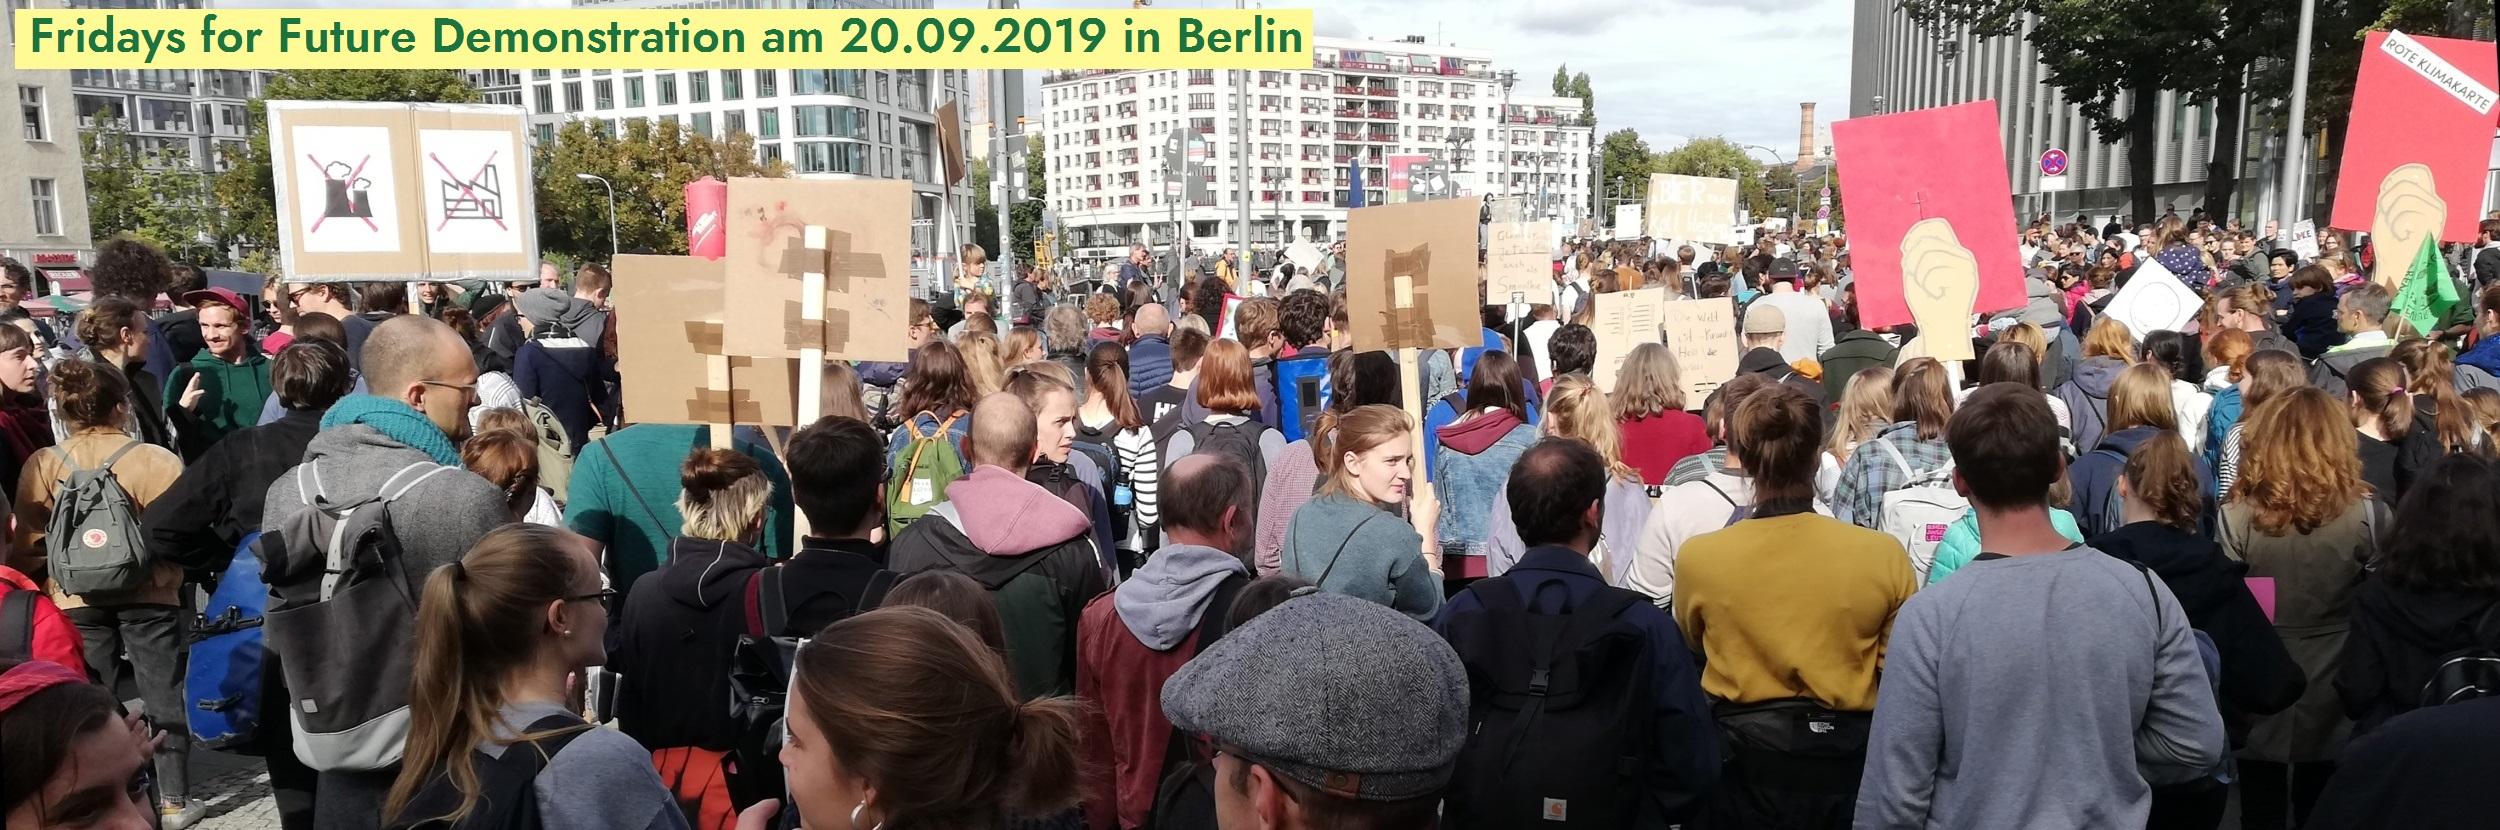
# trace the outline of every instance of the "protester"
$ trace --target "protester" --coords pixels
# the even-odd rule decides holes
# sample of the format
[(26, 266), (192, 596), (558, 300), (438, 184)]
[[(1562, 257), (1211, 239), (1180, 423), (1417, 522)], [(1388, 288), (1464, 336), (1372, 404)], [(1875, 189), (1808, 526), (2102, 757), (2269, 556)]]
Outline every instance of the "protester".
[(48, 352), (60, 345), (60, 337), (50, 323), (33, 317), (24, 306), (24, 301), (36, 293), (37, 280), (32, 270), (16, 259), (8, 257), (0, 257), (0, 322), (22, 330), (33, 338), (38, 352)]
[[(156, 245), (126, 236), (98, 243), (92, 265), (86, 269), (96, 304), (113, 297), (127, 302), (136, 318), (133, 346), (113, 365), (132, 377), (135, 391), (140, 378), (130, 367), (144, 368), (148, 386), (135, 401), (155, 405), (160, 384), (179, 363), (162, 327), (148, 316), (158, 297), (169, 289), (175, 267)], [(109, 347), (121, 342), (120, 338), (87, 339), (82, 316), (78, 339), (90, 348)], [(124, 318), (108, 314), (106, 320), (118, 321)], [(172, 444), (149, 441), (172, 450)]]
[(2307, 688), (2293, 707), (2257, 722), (2241, 755), (2243, 824), (2250, 828), (2300, 827), (2333, 769), (2350, 728), (2329, 682), (2343, 657), (2353, 597), (2365, 563), (2379, 547), (2383, 511), (2363, 482), (2354, 432), (2340, 407), (2323, 391), (2301, 387), (2258, 406), (2249, 414), (2238, 481), (2220, 516), (2220, 540), (2226, 554), (2249, 565), (2248, 576), (2272, 579), (2276, 590), (2274, 625), (2307, 679)]
[[(1547, 410), (1542, 429), (1545, 437), (1580, 441), (1598, 452), (1608, 471), (1599, 537), (1593, 542), (1587, 558), (1605, 577), (1607, 584), (1620, 585), (1633, 558), (1636, 545), (1653, 509), (1638, 471), (1621, 457), (1614, 412), (1593, 382), (1581, 375), (1559, 379), (1547, 401)], [(1527, 549), (1520, 536), (1506, 486), (1493, 505), (1486, 546), (1487, 575), (1500, 576), (1516, 564)]]
[(2500, 507), (2500, 474), (2486, 457), (2449, 456), (2420, 480), (2398, 509), (2372, 572), (2353, 595), (2349, 639), (2333, 681), (2345, 712), (2355, 721), (2355, 735), (2375, 729), (2422, 704), (2435, 687), (2436, 671), (2454, 655), (2500, 647), (2500, 564), (2493, 561), (2493, 552), (2500, 549)]
[[(1839, 334), (1832, 347), (1819, 356), (1827, 400), (1842, 400), (1851, 378), (1867, 368), (1883, 367), (1890, 368), (1897, 362), (1897, 349), (1879, 333), (1852, 325), (1849, 331)], [(1843, 294), (1842, 311), (1846, 320), (1855, 321), (1858, 313), (1855, 287), (1853, 283)]]
[(1167, 544), (1154, 552), (1132, 576), (1111, 593), (1094, 599), (1083, 612), (1078, 631), (1078, 693), (1104, 708), (1099, 731), (1087, 740), (1095, 764), (1112, 768), (1115, 786), (1095, 798), (1123, 829), (1145, 826), (1159, 784), (1172, 767), (1186, 759), (1171, 752), (1184, 742), (1163, 715), (1160, 699), (1166, 680), (1221, 635), (1235, 597), (1251, 579), (1245, 560), (1253, 531), (1249, 511), (1252, 486), (1247, 469), (1233, 460), (1209, 455), (1184, 460), (1170, 470), (1169, 495), (1175, 511), (1165, 529)]
[[(1255, 567), (1262, 576), (1273, 575), (1281, 568), (1281, 551), (1289, 524), (1296, 513), (1318, 490), (1323, 477), (1312, 451), (1317, 432), (1314, 428), (1302, 439), (1289, 443), (1267, 470), (1265, 482), (1257, 486)], [(1341, 418), (1361, 406), (1376, 404), (1398, 406), (1399, 372), (1395, 360), (1383, 352), (1353, 352), (1337, 349), (1327, 354), (1329, 394), (1322, 412), (1314, 414), (1314, 420), (1331, 412)]]
[(1175, 324), (1171, 342), (1171, 376), (1165, 384), (1150, 389), (1136, 398), (1159, 447), (1166, 446), (1171, 436), (1187, 426), (1181, 412), (1193, 408), (1198, 370), (1211, 339), (1196, 316), (1187, 316)]
[(121, 830), (166, 827), (150, 797), (150, 748), (156, 734), (142, 718), (121, 716), (113, 692), (87, 681), (77, 670), (39, 659), (0, 658), (0, 756), (8, 759), (11, 774), (0, 780), (0, 822), (11, 828), (91, 827)]
[[(1809, 396), (1780, 384), (1746, 395), (1733, 410), (1731, 445), (1752, 479), (1754, 502), (1744, 519), (1686, 542), (1675, 561), (1672, 608), (1677, 626), (1703, 663), (1702, 687), (1714, 702), (1719, 729), (1729, 742), (1730, 763), (1710, 810), (1711, 826), (1837, 827), (1847, 823), (1865, 762), (1868, 713), (1875, 708), (1878, 671), (1895, 612), (1915, 589), (1909, 558), (1893, 537), (1812, 513), (1813, 476), (1822, 436), (1822, 413)], [(1941, 371), (1929, 362), (1904, 373), (1920, 377)]]
[(2181, 422), (2183, 430), (2202, 433), (2201, 452), (2210, 465), (2217, 465), (2232, 427), (2237, 425), (2246, 409), (2244, 395), (2239, 385), (2247, 376), (2247, 364), (2255, 350), (2249, 333), (2238, 329), (2223, 329), (2206, 335), (2201, 353), (2209, 368), (2201, 386), (2212, 402), (2200, 429), (2197, 423)]
[(1544, 387), (1550, 388), (1553, 379), (1572, 374), (1590, 374), (1593, 370), (1596, 358), (1595, 334), (1589, 327), (1577, 324), (1565, 324), (1555, 331), (1548, 343), (1550, 371), (1543, 376)]
[[(19, 476), (9, 568), (42, 580), (51, 601), (70, 618), (82, 638), (86, 665), (108, 689), (134, 689), (161, 722), (180, 725), (185, 711), (180, 668), (186, 645), (180, 566), (160, 559), (98, 591), (73, 593), (64, 588), (62, 574), (49, 566), (94, 565), (100, 545), (89, 539), (52, 539), (54, 514), (79, 471), (106, 471), (125, 495), (134, 520), (141, 517), (182, 472), (181, 459), (165, 449), (143, 443), (120, 427), (130, 415), (133, 395), (120, 372), (90, 361), (68, 360), (53, 367), (50, 391), (69, 436), (57, 446), (31, 456)], [(188, 731), (172, 730), (155, 753), (160, 809), (169, 822), (186, 827), (204, 817), (206, 806), (190, 800), (186, 761), (190, 744)], [(79, 505), (73, 519), (101, 506)], [(143, 539), (122, 539), (123, 544), (145, 544)]]
[(2243, 436), (2248, 414), (2284, 393), (2306, 385), (2305, 370), (2302, 363), (2289, 352), (2269, 357), (2263, 350), (2246, 357), (2241, 379), (2236, 383), (2240, 393), (2242, 415), (2223, 436), (2216, 473), (2218, 498), (2227, 498), (2234, 487), (2242, 451)]
[(27, 460), (37, 452), (56, 443), (47, 404), (38, 380), (45, 361), (40, 344), (22, 328), (12, 325), (0, 325), (0, 486), (11, 501), (15, 501), (19, 476)]
[(2402, 365), (2389, 358), (2374, 358), (2355, 365), (2349, 370), (2350, 391), (2338, 396), (2350, 398), (2349, 419), (2359, 433), (2358, 454), (2362, 465), (2361, 478), (2390, 504), (2402, 498), (2410, 478), (2404, 448), (2414, 442), (2416, 430), (2428, 428), (2418, 422), (2413, 396), (2406, 391), (2406, 373)]
[(2079, 453), (2089, 452), (2100, 445), (2103, 435), (2108, 432), (2111, 387), (2136, 356), (2133, 333), (2122, 323), (2113, 318), (2102, 317), (2093, 323), (2083, 342), (2081, 360), (2076, 364), (2073, 375), (2067, 382), (2055, 388), (2054, 394), (2069, 412), (2073, 445)]
[(1113, 537), (1124, 542), (1123, 550), (1144, 550), (1143, 536), (1159, 524), (1158, 481), (1161, 464), (1155, 442), (1147, 428), (1148, 422), (1128, 390), (1128, 351), (1115, 342), (1096, 344), (1088, 356), (1085, 378), (1090, 393), (1078, 409), (1076, 441), (1102, 448), (1114, 464), (1102, 472), (1115, 491), (1109, 494), (1114, 512), (1124, 526), (1112, 528)]
[(601, 354), (595, 341), (572, 325), (599, 325), (604, 318), (583, 312), (583, 303), (546, 288), (524, 294), (515, 301), (530, 339), (518, 348), (513, 363), (512, 377), (523, 396), (545, 403), (565, 427), (571, 448), (577, 454), (588, 441), (592, 426), (608, 423), (609, 414), (618, 410), (607, 388), (618, 379), (615, 363)]
[[(798, 649), (788, 707), (788, 738), (781, 755), (801, 824), (811, 827), (997, 827), (1011, 818), (1047, 814), (1078, 803), (1080, 704), (1069, 699), (1023, 701), (1005, 664), (961, 625), (925, 608), (898, 607), (869, 612), (831, 625)], [(748, 810), (742, 827), (760, 826), (783, 805), (771, 800)]]
[(1738, 374), (1760, 374), (1772, 380), (1785, 383), (1805, 392), (1818, 408), (1828, 403), (1820, 383), (1796, 371), (1782, 351), (1788, 339), (1789, 322), (1782, 310), (1772, 305), (1747, 306), (1742, 326), (1743, 353), (1738, 364)]
[[(1086, 315), (1079, 303), (1067, 302), (1052, 307), (1045, 317), (1045, 358), (1066, 370), (1066, 376), (1073, 383), (1084, 377), (1086, 353), (1090, 346), (1087, 331)], [(1084, 397), (1080, 389), (1079, 398)]]
[(177, 426), (183, 457), (195, 462), (224, 436), (254, 425), (272, 389), (270, 361), (249, 341), (242, 298), (221, 287), (190, 292), (185, 298), (194, 308), (195, 319), (191, 324), (204, 341), (200, 349), (175, 368), (166, 381), (166, 389), (179, 395), (168, 415)]
[(1678, 461), (1710, 450), (1710, 440), (1702, 420), (1686, 410), (1685, 389), (1672, 353), (1660, 343), (1642, 343), (1631, 351), (1618, 369), (1613, 400), (1622, 437), (1621, 451), (1628, 463), (1640, 471), (1645, 484), (1661, 485)]
[(540, 482), (538, 433), (518, 410), (498, 408), (488, 410), (461, 446), (462, 466), (492, 484), (503, 493), (510, 520), (554, 527), (563, 527), (561, 508)]
[[(2279, 331), (2273, 321), (2273, 311), (2276, 307), (2275, 293), (2262, 282), (2246, 282), (2215, 294), (2212, 306), (2216, 322), (2221, 329), (2242, 331), (2248, 336), (2252, 351), (2277, 350), (2298, 355), (2301, 347)], [(2288, 268), (2270, 263), (2270, 267)], [(2291, 272), (2284, 270), (2285, 277)]]
[(2191, 453), (2202, 454), (2206, 430), (2199, 426), (2206, 424), (2214, 399), (2199, 386), (2204, 377), (2203, 371), (2196, 361), (2201, 355), (2195, 342), (2187, 335), (2173, 331), (2154, 331), (2145, 335), (2138, 363), (2156, 365), (2170, 374), (2169, 393), (2177, 426)]
[(1440, 607), (1442, 596), (1437, 565), (1423, 556), (1425, 541), (1415, 527), (1392, 511), (1403, 503), (1419, 515), (1437, 515), (1428, 503), (1408, 501), (1413, 422), (1395, 407), (1369, 404), (1342, 415), (1325, 413), (1311, 439), (1312, 455), (1324, 477), (1315, 496), (1292, 515), (1280, 550), (1281, 572), (1307, 580), (1327, 591), (1342, 593), (1390, 606), (1418, 620), (1430, 619)]
[(1103, 558), (1107, 581), (1116, 581), (1118, 570), (1109, 489), (1118, 461), (1109, 454), (1080, 453), (1074, 451), (1077, 428), (1077, 382), (1052, 362), (1022, 365), (1011, 371), (1004, 393), (1017, 397), (1032, 414), (1036, 422), (1037, 444), (1024, 473), (1025, 479), (1046, 489), (1088, 516), (1094, 550)]
[(2484, 823), (2500, 806), (2500, 791), (2490, 787), (2487, 773), (2500, 759), (2491, 749), (2500, 738), (2492, 727), (2500, 721), (2500, 700), (2486, 698), (2423, 710), (2396, 717), (2366, 737), (2355, 740), (2347, 750), (2311, 814), (2309, 826), (2324, 828), (2382, 828), (2389, 830), (2430, 827), (2468, 827)]
[(1129, 385), (1132, 396), (1143, 399), (1150, 391), (1169, 383), (1174, 367), (1169, 312), (1160, 303), (1147, 303), (1136, 308), (1130, 328), (1135, 340), (1129, 344)]
[[(564, 525), (600, 543), (612, 582), (626, 598), (640, 577), (665, 563), (674, 537), (685, 520), (676, 505), (678, 470), (694, 448), (711, 446), (710, 427), (700, 425), (635, 423), (590, 443), (580, 451), (569, 480)], [(757, 461), (772, 486), (764, 533), (757, 545), (767, 558), (777, 558), (790, 549), (791, 489), (782, 465), (766, 447), (733, 439), (731, 448)]]
[(1029, 325), (1018, 325), (1007, 333), (1001, 353), (1002, 361), (1007, 368), (1045, 359), (1045, 341), (1040, 331)]
[(2485, 441), (2454, 381), (2456, 369), (2446, 346), (2429, 340), (2409, 338), (2399, 342), (2388, 355), (2406, 370), (2406, 392), (2412, 395), (2416, 422), (2424, 428), (2413, 429), (2403, 450), (2403, 477), (2408, 484), (2442, 455), (2477, 452)]
[[(1004, 386), (1006, 364), (1001, 355), (1003, 347), (997, 335), (985, 329), (968, 332), (954, 343), (976, 399), (995, 393)], [(902, 416), (899, 398), (892, 415), (876, 423), (881, 423)]]
[(2347, 391), (2348, 377), (2355, 368), (2367, 360), (2387, 356), (2395, 343), (2384, 331), (2392, 302), (2388, 290), (2375, 284), (2364, 284), (2344, 293), (2337, 302), (2335, 320), (2345, 337), (2343, 341), (2317, 357), (2309, 373), (2309, 382), (2340, 399)]
[(1444, 509), (1436, 525), (1445, 570), (1461, 578), (1481, 576), (1488, 517), (1513, 464), (1534, 440), (1536, 428), (1528, 424), (1524, 382), (1514, 359), (1506, 352), (1488, 351), (1478, 359), (1465, 390), (1464, 412), (1456, 421), (1437, 430), (1439, 441), (1445, 451), (1434, 473), (1436, 493)]
[[(2127, 525), (2091, 540), (2092, 548), (2151, 571), (2172, 590), (2192, 627), (2211, 641), (2214, 653), (2207, 665), (2225, 728), (2234, 748), (2245, 745), (2252, 717), (2279, 713), (2299, 698), (2307, 683), (2244, 578), (2248, 565), (2225, 555), (2201, 530), (2206, 495), (2180, 442), (2157, 435), (2130, 457), (2119, 480)], [(2215, 775), (2153, 789), (2151, 827), (2215, 828), (2222, 818), (2228, 797), (2227, 776)]]
[(788, 625), (774, 636), (796, 636), (812, 632), (873, 606), (873, 586), (886, 563), (886, 550), (870, 540), (885, 526), (883, 495), (885, 457), (882, 441), (872, 426), (857, 419), (828, 416), (793, 434), (785, 458), (798, 511), (807, 517), (811, 533), (799, 541), (798, 550), (778, 565), (782, 605), (788, 609)]
[(1425, 830), (1433, 826), (1465, 737), (1468, 707), (1466, 670), (1447, 644), (1429, 628), (1370, 602), (1324, 591), (1295, 596), (1239, 627), (1182, 667), (1163, 687), (1163, 710), (1175, 729), (1206, 737), (1218, 750), (1213, 761), (1214, 806), (1224, 830), (1264, 827), (1289, 828), (1367, 827), (1377, 830)]
[[(2161, 364), (2145, 362), (2126, 367), (2111, 386), (2107, 403), (2107, 432), (2098, 445), (2078, 457), (2069, 472), (2074, 494), (2074, 513), (2085, 534), (2096, 535), (2117, 529), (2125, 523), (2116, 489), (2123, 465), (2138, 447), (2159, 434), (2179, 435), (2180, 425), (2171, 392), (2174, 378)], [(2213, 476), (2200, 457), (2193, 462), (2200, 480), (2210, 483)]]
[[(2460, 390), (2487, 388), (2500, 389), (2500, 285), (2486, 285), (2476, 297), (2471, 346), (2456, 357), (2455, 384)], [(2500, 252), (2490, 256), (2494, 268), (2500, 268)], [(2500, 251), (2500, 246), (2488, 250)]]
[(1209, 341), (1194, 369), (1194, 410), (1186, 401), (1182, 407), (1183, 424), (1163, 440), (1162, 462), (1168, 467), (1202, 446), (1234, 457), (1250, 468), (1255, 479), (1264, 482), (1266, 470), (1274, 465), (1286, 442), (1282, 433), (1259, 419), (1261, 402), (1250, 352), (1242, 344), (1228, 340)]
[[(408, 586), (420, 585), (435, 569), (458, 560), (487, 532), (509, 520), (504, 494), (478, 476), (458, 469), (457, 440), (466, 435), (476, 367), (449, 327), (423, 316), (401, 315), (376, 325), (366, 345), (366, 376), (375, 394), (343, 397), (323, 414), (320, 430), (306, 446), (302, 462), (270, 482), (260, 523), (266, 559), (325, 556), (333, 539), (319, 533), (292, 539), (316, 506), (381, 502), (386, 489), (399, 495), (390, 501), (398, 575)], [(397, 772), (396, 765), (374, 770), (321, 769), (315, 819), (320, 827), (377, 827), (383, 798)], [(288, 683), (300, 695), (309, 690), (304, 678), (371, 670), (372, 666), (320, 664), (333, 656), (288, 653), (280, 643), (306, 634), (286, 631), (272, 617), (270, 641), (289, 671)], [(312, 603), (321, 597), (320, 569), (284, 578), (269, 573), (273, 611)], [(360, 706), (385, 706), (390, 700), (360, 702)]]
[[(171, 451), (180, 449), (159, 397), (162, 387), (160, 377), (147, 370), (144, 357), (150, 349), (150, 324), (135, 304), (119, 296), (102, 296), (78, 315), (75, 332), (87, 350), (79, 357), (121, 372), (131, 405), (118, 427), (148, 443)], [(53, 433), (64, 442), (73, 432), (65, 418), (56, 417)]]
[[(1885, 494), (1937, 478), (1939, 473), (1952, 467), (1944, 429), (1953, 411), (1951, 387), (1943, 365), (1931, 358), (1916, 358), (1897, 368), (1892, 381), (1893, 423), (1860, 445), (1840, 473), (1831, 506), (1834, 517), (1869, 529), (1881, 527)], [(1818, 429), (1815, 436), (1819, 444), (1822, 431)]]
[(1834, 497), (1842, 470), (1857, 448), (1889, 427), (1895, 404), (1891, 388), (1895, 372), (1890, 366), (1872, 366), (1858, 371), (1843, 389), (1831, 433), (1826, 439), (1822, 454), (1818, 459), (1816, 486), (1817, 500), (1827, 503)]
[(739, 733), (728, 706), (697, 704), (731, 699), (729, 677), (737, 641), (751, 630), (746, 605), (750, 579), (768, 563), (756, 548), (770, 487), (756, 461), (731, 450), (698, 449), (682, 465), (678, 510), (685, 518), (682, 534), (673, 540), (667, 563), (639, 578), (628, 601), (618, 609), (608, 666), (619, 675), (615, 712), (622, 731), (645, 747), (686, 817), (699, 827), (725, 827), (735, 816), (726, 782), (719, 772)]
[[(379, 813), (397, 822), (472, 816), (526, 792), (541, 825), (548, 828), (684, 828), (689, 826), (640, 747), (627, 737), (586, 723), (566, 706), (567, 675), (606, 661), (607, 606), (612, 600), (591, 547), (558, 529), (513, 524), (485, 536), (460, 560), (435, 570), (423, 583), (405, 760)], [(534, 770), (523, 790), (515, 774)], [(383, 338), (392, 321), (377, 327), (375, 339)]]
[(1759, 300), (1759, 306), (1778, 309), (1790, 330), (1777, 348), (1785, 362), (1792, 364), (1815, 359), (1836, 346), (1829, 309), (1822, 300), (1811, 293), (1799, 290), (1800, 272), (1794, 260), (1780, 260), (1769, 270), (1770, 288)]
[(1084, 604), (1106, 589), (1106, 580), (1087, 516), (1056, 495), (1023, 477), (1037, 452), (1036, 414), (1013, 395), (1003, 393), (982, 399), (975, 410), (967, 458), (974, 469), (946, 487), (946, 500), (905, 530), (892, 543), (889, 569), (901, 574), (941, 569), (966, 571), (999, 598), (1001, 616), (1010, 622), (1008, 656), (1018, 687), (1029, 698), (1070, 692), (1074, 687), (1076, 621)]
[[(2148, 787), (2194, 779), (2221, 765), (2228, 748), (2200, 649), (2180, 600), (2141, 570), (2066, 539), (2051, 526), (2044, 503), (2062, 460), (2052, 415), (2033, 387), (2005, 382), (1982, 388), (1954, 417), (1949, 432), (1958, 484), (1978, 513), (1985, 554), (1957, 577), (1903, 603), (1884, 657), (1885, 681), (1872, 723), (1866, 767), (1856, 795), (1858, 828), (2091, 826), (2143, 826), (2155, 808)], [(2187, 460), (2175, 437), (2162, 436), (2156, 449)]]

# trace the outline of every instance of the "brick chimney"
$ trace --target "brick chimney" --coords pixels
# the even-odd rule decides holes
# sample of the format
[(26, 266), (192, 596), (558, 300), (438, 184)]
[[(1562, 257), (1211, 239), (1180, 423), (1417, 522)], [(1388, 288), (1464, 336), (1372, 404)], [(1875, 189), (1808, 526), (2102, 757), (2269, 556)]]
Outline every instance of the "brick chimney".
[(1814, 142), (1815, 130), (1815, 114), (1816, 104), (1812, 102), (1800, 103), (1800, 131), (1794, 165), (1795, 170), (1801, 172), (1811, 167), (1818, 152)]

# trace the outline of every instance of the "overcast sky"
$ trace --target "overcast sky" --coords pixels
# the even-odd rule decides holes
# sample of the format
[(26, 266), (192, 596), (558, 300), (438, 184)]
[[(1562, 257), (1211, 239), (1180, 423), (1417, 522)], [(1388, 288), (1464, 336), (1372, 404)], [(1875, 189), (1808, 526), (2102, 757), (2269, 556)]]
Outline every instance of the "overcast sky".
[[(1600, 134), (1624, 127), (1636, 128), (1655, 150), (1664, 151), (1694, 136), (1722, 135), (1741, 143), (1765, 145), (1792, 160), (1796, 154), (1798, 103), (1815, 101), (1822, 125), (1846, 113), (1851, 5), (1849, 0), (1327, 0), (1311, 3), (1320, 35), (1388, 40), (1419, 34), (1429, 41), (1492, 50), (1497, 67), (1519, 71), (1521, 91), (1544, 92), (1557, 64), (1591, 75)], [(358, 0), (364, 7), (563, 6), (565, 0)], [(336, 0), (214, 0), (220, 7), (337, 6)], [(1124, 0), (1025, 0), (1028, 8), (1125, 7)], [(1155, 0), (1155, 8), (1231, 7), (1231, 0)], [(940, 8), (983, 7), (983, 0), (936, 0)], [(1038, 73), (1028, 73), (1028, 85), (1038, 90)], [(1279, 9), (1297, 4), (1270, 2)]]

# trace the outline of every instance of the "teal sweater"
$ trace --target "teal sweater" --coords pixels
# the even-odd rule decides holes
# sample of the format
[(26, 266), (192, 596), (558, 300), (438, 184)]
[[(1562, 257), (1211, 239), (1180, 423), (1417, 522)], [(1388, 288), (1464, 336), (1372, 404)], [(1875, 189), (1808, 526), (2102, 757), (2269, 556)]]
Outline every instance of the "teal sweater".
[[(663, 564), (671, 540), (681, 533), (683, 518), (676, 505), (681, 490), (679, 469), (692, 449), (709, 446), (708, 426), (646, 423), (632, 426), (588, 444), (577, 454), (565, 514), (566, 526), (603, 544), (612, 587), (623, 594), (637, 578)], [(769, 558), (785, 557), (790, 550), (792, 492), (782, 465), (765, 448), (739, 441), (735, 449), (759, 462), (771, 485), (764, 536), (758, 548)]]
[(1329, 494), (1314, 497), (1297, 510), (1288, 525), (1281, 553), (1283, 572), (1310, 581), (1322, 589), (1383, 604), (1419, 620), (1433, 620), (1443, 600), (1441, 585), (1421, 555), (1422, 538), (1405, 518), (1371, 504), (1341, 495)]
[[(1949, 527), (1937, 550), (1925, 584), (1931, 586), (1938, 584), (1957, 569), (1974, 561), (1981, 552), (1974, 511), (1967, 512)], [(2073, 542), (2080, 543), (2086, 541), (2075, 518), (2065, 510), (2051, 508), (2050, 515), (2054, 529), (2062, 536)]]

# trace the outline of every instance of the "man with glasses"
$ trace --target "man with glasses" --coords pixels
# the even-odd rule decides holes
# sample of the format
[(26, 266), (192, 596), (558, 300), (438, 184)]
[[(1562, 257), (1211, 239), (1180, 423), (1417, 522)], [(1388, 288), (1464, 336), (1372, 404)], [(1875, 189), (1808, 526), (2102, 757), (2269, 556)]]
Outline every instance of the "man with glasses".
[[(486, 533), (510, 519), (503, 492), (496, 486), (461, 467), (456, 445), (469, 431), (467, 411), (476, 401), (477, 371), (461, 338), (448, 325), (424, 316), (400, 314), (376, 324), (364, 346), (362, 371), (372, 393), (345, 397), (333, 404), (305, 451), (303, 462), (271, 483), (262, 525), (264, 550), (315, 549), (330, 555), (325, 510), (380, 501), (388, 486), (397, 495), (388, 501), (390, 527), (404, 584), (421, 586), (436, 568), (455, 562)], [(398, 770), (358, 772), (323, 770), (317, 788), (316, 825), (325, 828), (369, 828), (377, 826), (381, 803)], [(273, 592), (284, 598), (319, 590), (320, 569), (306, 575), (271, 579)], [(339, 660), (337, 655), (285, 654), (283, 661)], [(331, 667), (344, 673), (368, 669), (352, 662)], [(405, 645), (376, 642), (374, 652)]]

